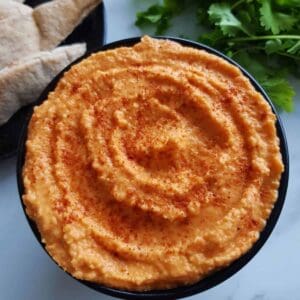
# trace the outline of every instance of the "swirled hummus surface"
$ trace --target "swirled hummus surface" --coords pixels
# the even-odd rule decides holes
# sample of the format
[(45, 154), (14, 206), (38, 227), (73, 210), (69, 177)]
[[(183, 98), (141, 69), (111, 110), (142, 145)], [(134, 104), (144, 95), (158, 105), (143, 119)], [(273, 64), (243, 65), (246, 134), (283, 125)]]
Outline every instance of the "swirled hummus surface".
[(23, 174), (25, 189), (24, 200), (29, 216), (36, 222), (47, 250), (57, 263), (77, 278), (95, 282), (113, 287), (132, 290), (164, 289), (195, 282), (217, 270), (228, 265), (247, 251), (258, 238), (274, 205), (283, 168), (275, 126), (276, 119), (268, 104), (239, 69), (213, 54), (182, 46), (174, 42), (144, 37), (141, 42), (131, 47), (123, 47), (94, 54), (71, 68), (62, 78), (43, 104), (35, 108), (29, 127), (26, 156)]

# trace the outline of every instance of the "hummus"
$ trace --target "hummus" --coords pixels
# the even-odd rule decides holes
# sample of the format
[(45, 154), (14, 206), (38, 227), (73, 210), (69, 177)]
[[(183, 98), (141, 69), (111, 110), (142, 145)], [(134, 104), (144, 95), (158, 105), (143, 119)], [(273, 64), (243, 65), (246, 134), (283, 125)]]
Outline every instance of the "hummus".
[(144, 37), (141, 42), (132, 47), (124, 47), (94, 54), (71, 68), (63, 77), (45, 102), (35, 109), (29, 127), (26, 157), (23, 172), (25, 191), (23, 198), (29, 216), (36, 222), (47, 250), (57, 263), (75, 277), (117, 288), (136, 290), (164, 289), (193, 283), (215, 271), (228, 265), (250, 249), (264, 227), (275, 202), (283, 167), (275, 125), (276, 119), (269, 105), (237, 67), (212, 54), (183, 46), (174, 42)]

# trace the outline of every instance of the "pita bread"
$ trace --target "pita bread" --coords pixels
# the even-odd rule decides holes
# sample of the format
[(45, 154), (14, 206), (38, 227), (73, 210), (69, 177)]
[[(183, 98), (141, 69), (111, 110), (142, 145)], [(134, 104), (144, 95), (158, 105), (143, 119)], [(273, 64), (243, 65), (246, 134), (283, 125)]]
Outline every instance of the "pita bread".
[(0, 39), (1, 43), (0, 48), (0, 69), (17, 60), (21, 57), (25, 57), (26, 56), (40, 51), (40, 47), (39, 32), (37, 27), (32, 16), (31, 12), (18, 16), (14, 16), (0, 21)]
[(0, 69), (4, 67), (9, 63), (21, 57), (33, 52), (39, 51), (39, 41), (37, 37), (38, 31), (34, 22), (31, 17), (33, 10), (31, 7), (12, 1), (0, 2)]
[(83, 55), (86, 50), (86, 44), (75, 44), (70, 46), (59, 47), (51, 51), (41, 52), (35, 55), (32, 55), (8, 67), (6, 67), (0, 71), (0, 126), (4, 123), (20, 108), (37, 100), (40, 94), (54, 77), (69, 64), (77, 58)]
[[(54, 0), (41, 5), (32, 10), (28, 5), (26, 10), (25, 5), (19, 4), (19, 11), (16, 7), (17, 2), (9, 1), (6, 2), (6, 13), (3, 13), (3, 20), (0, 19), (0, 69), (14, 62), (19, 59), (40, 51), (52, 50), (64, 40), (93, 8), (99, 4), (102, 0)], [(8, 12), (13, 15), (8, 17)], [(17, 14), (13, 13), (17, 10)]]
[(70, 34), (73, 30), (101, 1), (99, 0), (54, 0), (36, 7), (33, 12), (33, 16), (40, 31), (40, 40), (41, 50), (50, 49), (55, 47)]
[(12, 2), (16, 2), (23, 3), (26, 1), (24, 0), (11, 0), (13, 1), (5, 0), (0, 0), (0, 4), (3, 3)]
[(1, 0), (0, 1), (0, 21), (11, 17), (16, 17), (16, 16), (20, 17), (25, 14), (31, 13), (33, 10), (32, 8), (26, 5), (24, 5), (20, 3), (12, 1), (8, 1), (6, 0), (2, 2)]

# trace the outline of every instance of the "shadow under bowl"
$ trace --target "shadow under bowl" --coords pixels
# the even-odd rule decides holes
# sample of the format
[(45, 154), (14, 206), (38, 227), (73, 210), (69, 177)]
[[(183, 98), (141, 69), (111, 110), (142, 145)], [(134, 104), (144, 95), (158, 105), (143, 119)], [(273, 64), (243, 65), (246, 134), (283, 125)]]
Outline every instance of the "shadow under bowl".
[[(289, 160), (287, 143), (283, 127), (280, 118), (267, 94), (254, 78), (250, 74), (234, 61), (215, 49), (202, 44), (184, 39), (169, 37), (155, 37), (161, 39), (168, 39), (179, 43), (182, 45), (206, 51), (224, 59), (233, 65), (237, 66), (250, 81), (254, 87), (264, 98), (268, 102), (277, 118), (276, 125), (277, 134), (280, 142), (280, 149), (285, 169), (281, 177), (280, 184), (278, 191), (278, 198), (268, 219), (265, 227), (257, 241), (249, 251), (233, 262), (228, 266), (216, 272), (194, 284), (166, 290), (154, 290), (143, 292), (127, 291), (119, 289), (111, 288), (96, 283), (75, 279), (85, 285), (95, 290), (108, 295), (124, 299), (176, 299), (193, 295), (209, 289), (223, 282), (243, 268), (257, 253), (268, 239), (276, 224), (280, 215), (285, 199), (288, 184), (289, 170)], [(33, 112), (32, 108), (24, 127), (19, 146), (17, 166), (17, 176), (18, 190), (25, 215), (32, 230), (38, 241), (47, 253), (36, 224), (27, 216), (22, 198), (24, 192), (24, 188), (22, 176), (22, 171), (25, 159), (26, 149), (25, 145), (27, 137), (27, 131), (29, 122)], [(34, 105), (40, 105), (47, 97), (50, 92), (54, 90), (58, 82), (66, 71), (94, 52), (103, 51), (116, 48), (123, 46), (132, 46), (140, 41), (142, 37), (136, 37), (113, 42), (88, 53), (71, 64), (58, 75), (48, 86)]]

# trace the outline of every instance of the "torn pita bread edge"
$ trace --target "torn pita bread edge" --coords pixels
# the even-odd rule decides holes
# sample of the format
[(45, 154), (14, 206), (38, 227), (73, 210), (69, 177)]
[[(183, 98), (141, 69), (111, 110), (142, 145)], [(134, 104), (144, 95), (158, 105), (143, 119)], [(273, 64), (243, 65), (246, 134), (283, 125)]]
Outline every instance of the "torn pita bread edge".
[(90, 12), (102, 2), (102, 0), (54, 0), (38, 6), (33, 10), (33, 16), (40, 32), (40, 48), (42, 51), (52, 49), (61, 43), (83, 20)]
[(83, 55), (86, 51), (86, 44), (73, 44), (71, 45), (59, 47), (51, 51), (44, 51), (26, 58), (15, 65), (5, 68), (0, 71), (0, 126), (7, 122), (12, 115), (22, 107), (36, 101), (42, 92), (55, 76), (59, 73), (68, 65), (75, 60)]

